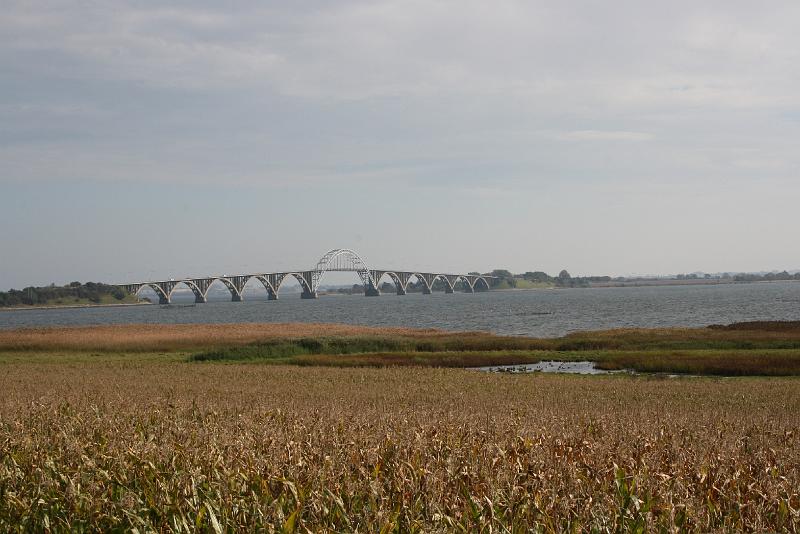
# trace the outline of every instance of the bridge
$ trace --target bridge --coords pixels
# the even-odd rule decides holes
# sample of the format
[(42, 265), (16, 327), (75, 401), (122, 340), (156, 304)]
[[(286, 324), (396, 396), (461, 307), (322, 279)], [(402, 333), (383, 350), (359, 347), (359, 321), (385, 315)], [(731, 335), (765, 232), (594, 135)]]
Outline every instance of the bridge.
[(157, 293), (160, 304), (169, 304), (176, 288), (181, 285), (188, 287), (194, 294), (196, 303), (206, 303), (209, 289), (214, 282), (219, 281), (231, 292), (231, 301), (238, 302), (243, 301), (243, 293), (245, 286), (250, 280), (255, 279), (265, 287), (269, 300), (277, 300), (280, 288), (286, 280), (295, 279), (301, 286), (301, 299), (314, 299), (318, 297), (318, 292), (324, 275), (329, 272), (356, 272), (362, 281), (366, 296), (380, 296), (380, 282), (388, 277), (394, 284), (397, 295), (405, 295), (413, 279), (422, 284), (422, 294), (431, 294), (434, 285), (438, 280), (444, 287), (445, 293), (454, 293), (459, 283), (463, 292), (472, 293), (490, 288), (489, 281), (492, 277), (487, 275), (467, 274), (451, 274), (387, 269), (383, 270), (370, 269), (355, 251), (348, 249), (334, 249), (325, 254), (312, 270), (215, 276), (122, 284), (119, 287), (132, 294), (137, 294), (147, 286)]

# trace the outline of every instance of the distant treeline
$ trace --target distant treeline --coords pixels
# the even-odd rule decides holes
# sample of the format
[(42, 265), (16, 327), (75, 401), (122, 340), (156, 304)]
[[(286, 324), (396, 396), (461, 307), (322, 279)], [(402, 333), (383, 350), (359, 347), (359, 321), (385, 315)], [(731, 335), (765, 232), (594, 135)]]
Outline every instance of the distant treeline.
[(552, 285), (556, 287), (589, 287), (591, 282), (607, 282), (611, 280), (611, 277), (606, 276), (572, 277), (567, 270), (563, 270), (556, 276), (551, 276), (542, 271), (527, 272), (514, 275), (510, 271), (498, 269), (489, 274), (498, 278), (493, 279), (491, 284), (493, 288), (511, 287), (512, 288), (517, 287), (519, 280), (524, 280), (535, 283)]
[(93, 303), (99, 303), (103, 300), (103, 296), (111, 295), (114, 299), (121, 301), (126, 298), (126, 293), (118, 287), (100, 283), (90, 282), (83, 284), (79, 282), (73, 282), (65, 286), (58, 286), (54, 284), (44, 287), (28, 287), (21, 290), (12, 289), (6, 292), (0, 292), (0, 307), (23, 305), (35, 305), (81, 301), (87, 300)]
[(557, 287), (590, 287), (591, 283), (626, 282), (640, 280), (725, 280), (739, 282), (776, 281), (800, 280), (800, 272), (792, 274), (787, 271), (775, 273), (756, 274), (752, 273), (741, 273), (737, 274), (727, 273), (714, 275), (702, 273), (678, 274), (673, 277), (647, 278), (636, 278), (601, 276), (573, 277), (564, 269), (556, 276), (551, 276), (541, 271), (526, 272), (522, 274), (513, 274), (507, 270), (498, 269), (486, 274), (498, 277), (490, 280), (491, 288), (513, 288), (518, 287), (520, 279), (537, 284), (547, 284)]
[(788, 273), (787, 270), (779, 273), (753, 274), (743, 273), (734, 275), (733, 278), (736, 281), (742, 281), (746, 282), (755, 281), (769, 281), (792, 280), (800, 280), (800, 272), (793, 274)]

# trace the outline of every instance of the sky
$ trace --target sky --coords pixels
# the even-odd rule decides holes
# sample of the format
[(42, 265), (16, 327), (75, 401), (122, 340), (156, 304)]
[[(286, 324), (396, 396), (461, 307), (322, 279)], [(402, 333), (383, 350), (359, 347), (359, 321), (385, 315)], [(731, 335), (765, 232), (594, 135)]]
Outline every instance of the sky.
[(460, 1), (124, 2), (4, 1), (0, 29), (0, 288), (91, 280), (112, 282), (310, 268), (329, 248), (355, 248), (371, 267), (461, 272), (506, 268), (515, 272), (568, 270), (574, 275), (621, 275), (800, 269), (796, 230), (800, 217), (800, 3), (795, 1), (615, 2)]

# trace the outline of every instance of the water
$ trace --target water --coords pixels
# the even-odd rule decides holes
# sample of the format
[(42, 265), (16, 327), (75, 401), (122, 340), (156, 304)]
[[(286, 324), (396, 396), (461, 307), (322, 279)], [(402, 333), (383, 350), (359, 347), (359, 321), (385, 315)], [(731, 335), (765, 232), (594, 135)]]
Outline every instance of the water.
[(559, 336), (573, 331), (630, 327), (702, 326), (752, 320), (800, 320), (800, 282), (774, 282), (745, 284), (513, 291), (499, 291), (471, 294), (411, 294), (401, 297), (389, 294), (373, 299), (360, 296), (324, 296), (316, 300), (301, 300), (297, 294), (281, 293), (281, 301), (251, 300), (239, 303), (213, 302), (187, 307), (177, 306), (166, 308), (157, 305), (121, 307), (11, 311), (0, 311), (0, 328), (72, 325), (143, 323), (324, 322), (379, 326), (431, 327), (452, 330), (482, 330), (507, 335), (522, 335), (542, 337)]
[(595, 367), (595, 362), (589, 361), (543, 361), (538, 363), (528, 364), (504, 365), (481, 367), (476, 367), (471, 369), (487, 372), (520, 373), (542, 372), (547, 373), (586, 374), (607, 374), (618, 373), (621, 371), (610, 371), (599, 369)]

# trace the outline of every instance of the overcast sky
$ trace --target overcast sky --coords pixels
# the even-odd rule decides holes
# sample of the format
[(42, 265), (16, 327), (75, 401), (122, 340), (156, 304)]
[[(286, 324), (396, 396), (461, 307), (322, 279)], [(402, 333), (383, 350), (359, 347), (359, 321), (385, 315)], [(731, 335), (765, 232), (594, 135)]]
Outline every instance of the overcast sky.
[(224, 273), (309, 268), (329, 248), (353, 247), (374, 267), (467, 271), (500, 268), (609, 275), (800, 269), (800, 2), (647, 2), (415, 1), (178, 2), (20, 2), (5, 0), (0, 25), (0, 288), (76, 280), (120, 281)]

